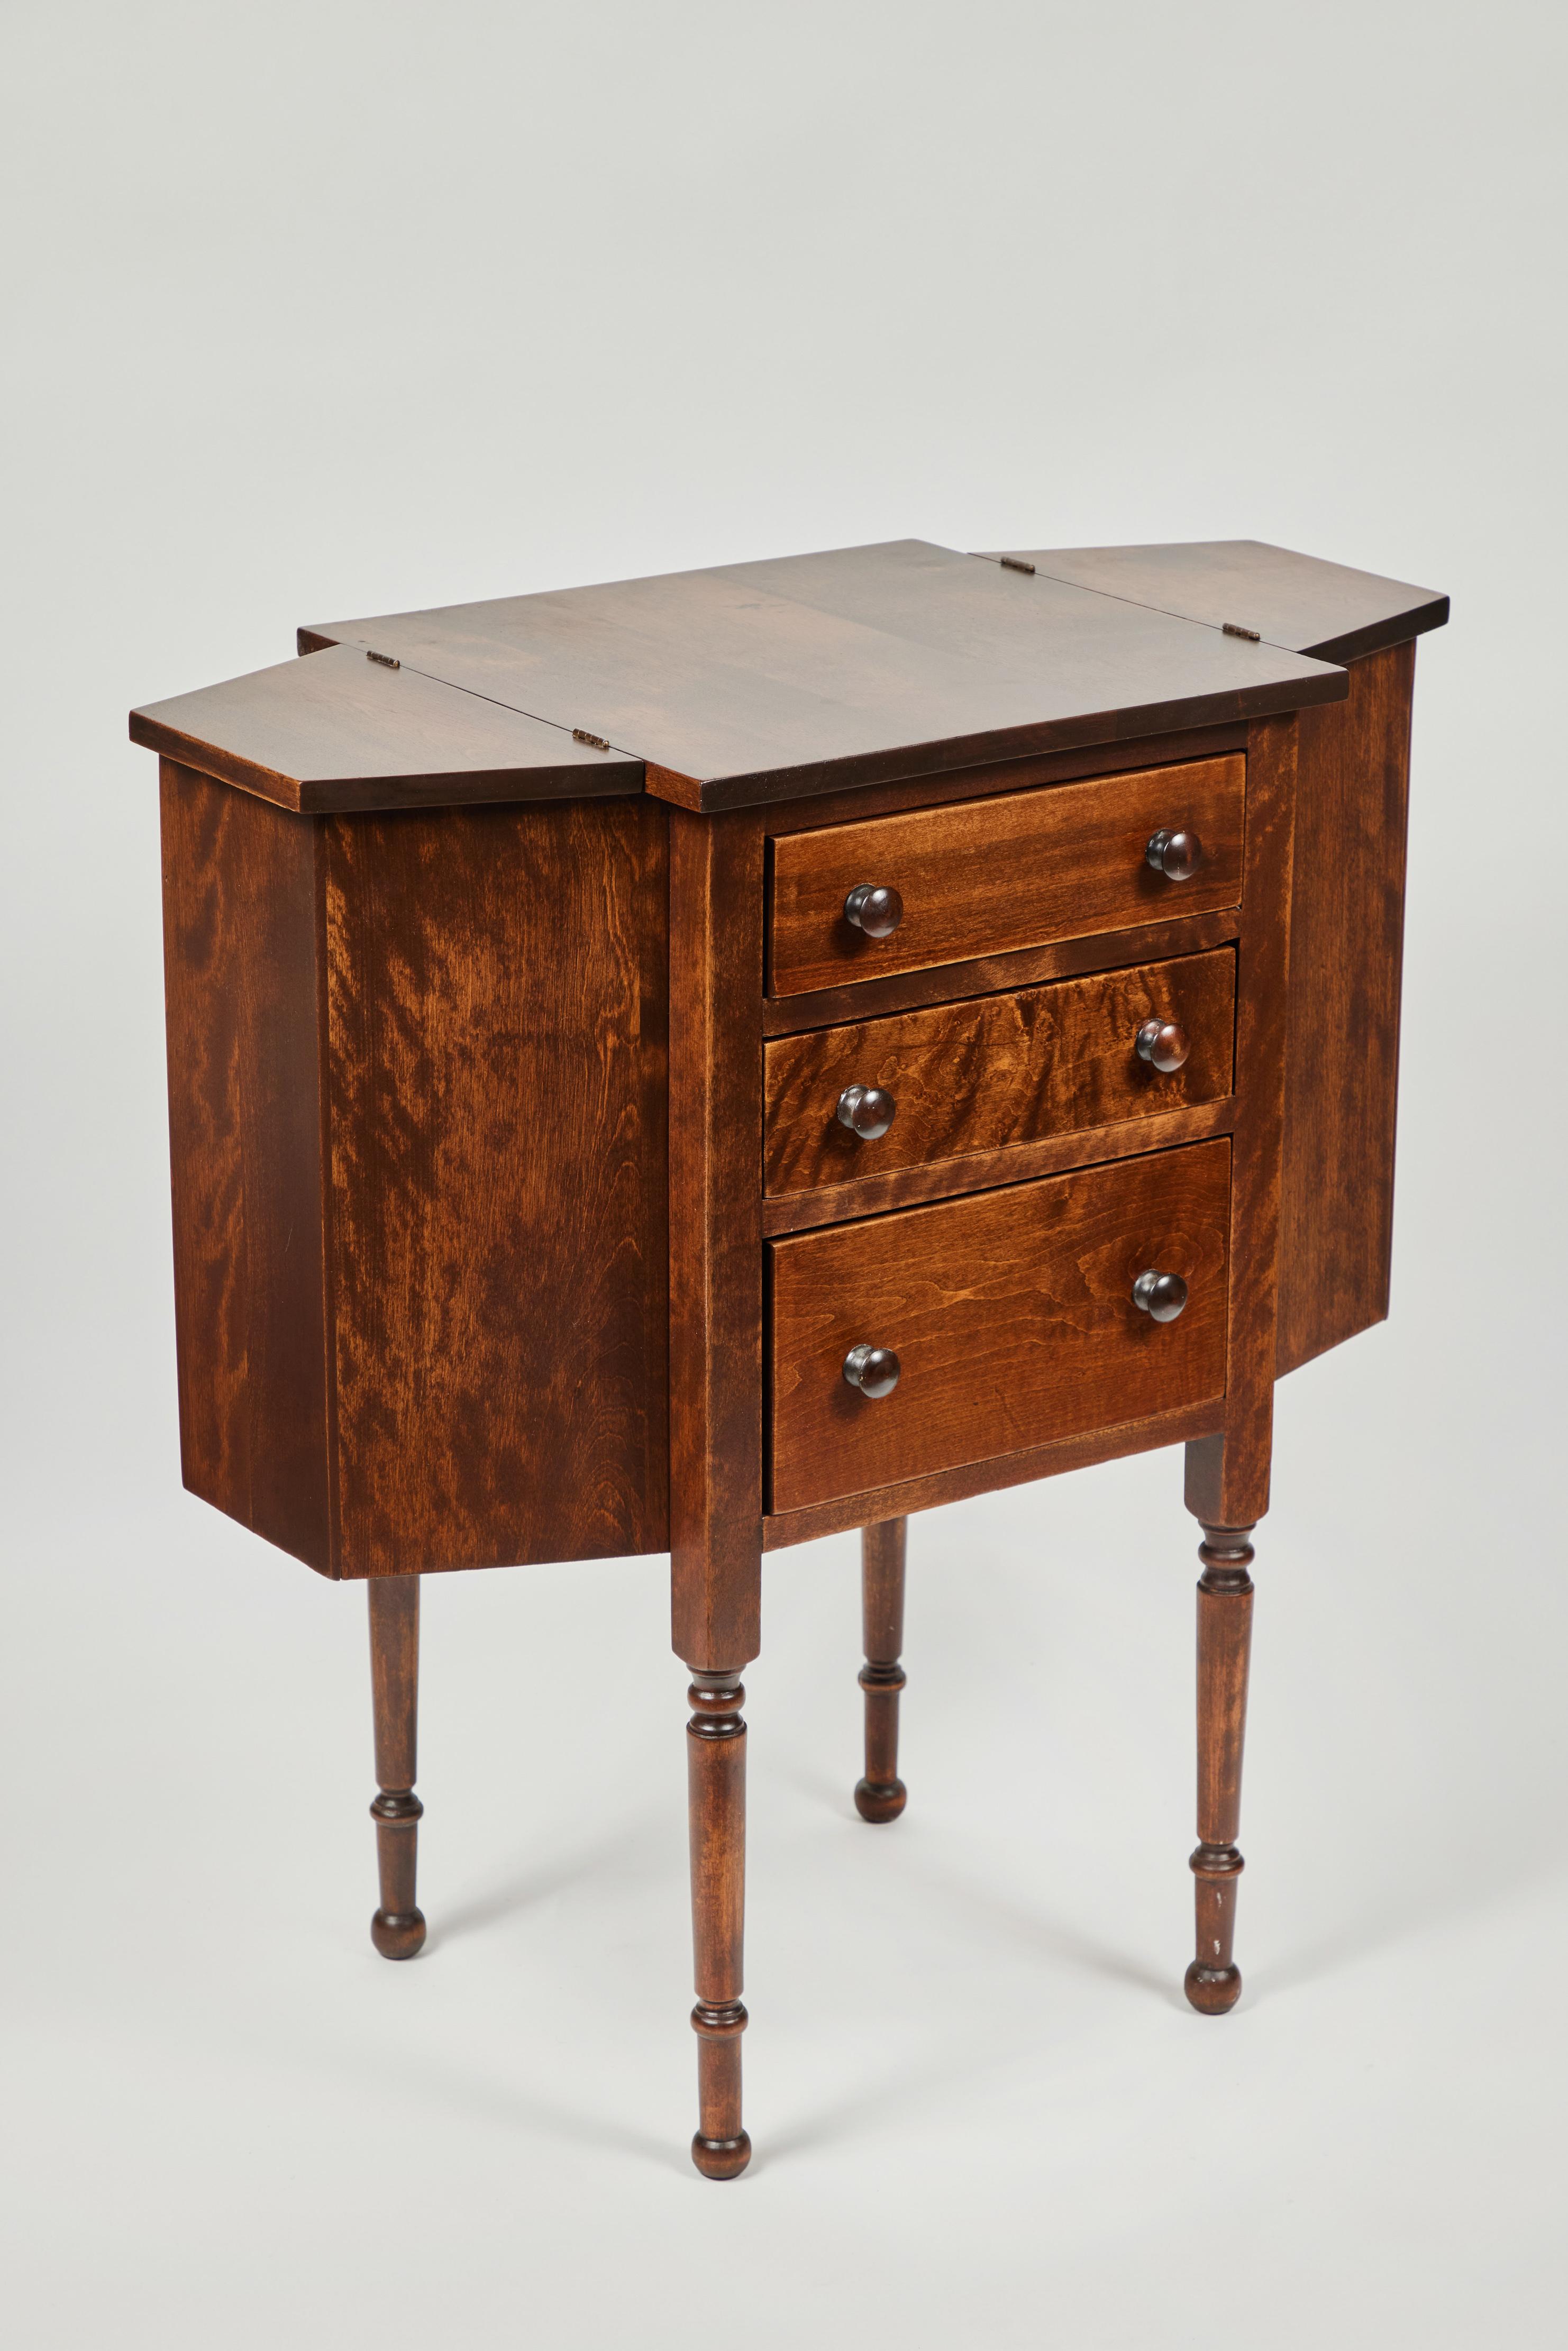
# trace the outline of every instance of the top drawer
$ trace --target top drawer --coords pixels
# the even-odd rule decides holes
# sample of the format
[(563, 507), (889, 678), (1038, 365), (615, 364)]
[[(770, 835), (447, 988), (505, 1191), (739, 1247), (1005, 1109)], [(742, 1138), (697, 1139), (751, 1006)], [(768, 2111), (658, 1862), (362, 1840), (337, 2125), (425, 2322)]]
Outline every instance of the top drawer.
[[(1239, 754), (876, 818), (781, 837), (774, 841), (769, 989), (779, 997), (1239, 904), (1243, 867), (1245, 759)], [(846, 916), (845, 899), (862, 884), (896, 892), (903, 906), (894, 929), (879, 939)], [(1196, 865), (1186, 879), (1172, 879), (1149, 860), (1150, 841), (1162, 831), (1197, 836)]]

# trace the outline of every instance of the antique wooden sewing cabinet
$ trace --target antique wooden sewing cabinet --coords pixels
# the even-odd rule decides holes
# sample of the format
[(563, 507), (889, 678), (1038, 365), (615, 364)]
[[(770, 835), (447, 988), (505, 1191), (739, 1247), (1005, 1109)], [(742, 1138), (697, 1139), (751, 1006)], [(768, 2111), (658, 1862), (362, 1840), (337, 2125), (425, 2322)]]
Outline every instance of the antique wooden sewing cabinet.
[(740, 1671), (758, 1653), (761, 1554), (831, 1531), (863, 1528), (867, 1821), (894, 1818), (905, 1518), (928, 1506), (1179, 1440), (1199, 1546), (1196, 2008), (1221, 2013), (1240, 1990), (1232, 1949), (1254, 1525), (1267, 1508), (1274, 1380), (1386, 1312), (1413, 639), (1447, 619), (1446, 598), (1253, 542), (973, 556), (904, 542), (301, 630), (297, 660), (133, 714), (132, 737), (161, 754), (177, 1324), (183, 1479), (190, 1489), (329, 1576), (369, 1581), (382, 1900), (371, 1934), (391, 1959), (417, 1951), (415, 1712), (422, 1573), (669, 1551), (675, 1650), (691, 1671), (690, 1802), (702, 2171), (730, 2178), (748, 2158), (740, 2100), (745, 1736)]

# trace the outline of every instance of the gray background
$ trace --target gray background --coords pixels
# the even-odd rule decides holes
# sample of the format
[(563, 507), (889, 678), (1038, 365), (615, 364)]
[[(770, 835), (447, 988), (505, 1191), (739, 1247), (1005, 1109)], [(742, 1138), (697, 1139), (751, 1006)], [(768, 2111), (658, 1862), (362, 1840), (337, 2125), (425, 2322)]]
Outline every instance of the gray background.
[[(6, 2332), (21, 2346), (633, 2345), (1536, 2346), (1561, 2341), (1563, 1555), (1547, 1473), (1563, 1388), (1561, 873), (1562, 9), (1518, 5), (10, 5), (3, 11), (5, 709), (5, 1930)], [(747, 2178), (718, 2189), (694, 2176), (682, 1719), (657, 1561), (438, 1580), (425, 1611), (423, 1959), (397, 1970), (375, 1959), (364, 1608), (180, 1492), (174, 1415), (152, 759), (125, 743), (126, 707), (287, 657), (297, 622), (911, 534), (964, 547), (1254, 535), (1452, 590), (1454, 625), (1419, 650), (1394, 1320), (1281, 1387), (1274, 1510), (1261, 1533), (1238, 2012), (1219, 2025), (1187, 2012), (1193, 1540), (1169, 1453), (932, 1514), (912, 1541), (904, 1822), (873, 1834), (853, 1819), (860, 1649), (852, 1539), (770, 1560), (752, 1721)]]

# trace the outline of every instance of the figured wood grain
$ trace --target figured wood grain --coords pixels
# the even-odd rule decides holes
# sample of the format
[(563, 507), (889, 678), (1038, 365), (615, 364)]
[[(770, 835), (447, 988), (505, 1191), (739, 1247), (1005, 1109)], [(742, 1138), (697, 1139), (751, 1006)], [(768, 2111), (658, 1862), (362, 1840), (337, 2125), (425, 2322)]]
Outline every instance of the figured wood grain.
[(1069, 1438), (1034, 1447), (796, 1510), (771, 1513), (763, 1520), (763, 1548), (768, 1553), (899, 1515), (909, 1515), (1106, 1462), (1194, 1441), (1218, 1429), (1224, 1416), (1222, 1397)]
[(1246, 726), (1234, 723), (1184, 729), (1030, 757), (1017, 757), (811, 796), (801, 801), (770, 801), (765, 812), (766, 832), (774, 839), (831, 824), (1027, 789), (1039, 786), (1246, 751)]
[(692, 1669), (733, 1673), (757, 1655), (760, 1642), (760, 1526), (763, 1504), (761, 1130), (762, 837), (749, 819), (699, 820), (676, 810), (670, 815), (670, 1527), (673, 1646)]
[[(1079, 1130), (1139, 1120), (1218, 1099), (1230, 1091), (1234, 1019), (1235, 956), (1222, 948), (1206, 956), (1154, 964), (768, 1042), (765, 1050), (766, 1185), (770, 1196), (846, 1182), (968, 1152), (992, 1152)], [(843, 1089), (856, 1084), (879, 1087), (893, 1096), (897, 1114), (884, 1134), (863, 1141), (839, 1120), (835, 1110)], [(1135, 1041), (1142, 1024), (1152, 1018), (1179, 1021), (1191, 1041), (1188, 1060), (1176, 1071), (1164, 1074), (1138, 1057)]]
[(854, 1023), (864, 1019), (1000, 992), (1082, 973), (1112, 970), (1124, 965), (1189, 955), (1226, 944), (1237, 935), (1240, 920), (1233, 909), (1182, 920), (1147, 925), (1128, 932), (1113, 932), (852, 983), (848, 985), (764, 1000), (762, 1024), (765, 1037), (791, 1036), (813, 1029)]
[(1031, 550), (1024, 554), (1040, 574), (1222, 629), (1227, 622), (1256, 631), (1263, 641), (1323, 660), (1341, 664), (1445, 624), (1450, 600), (1441, 593), (1253, 540), (1218, 542)]
[(1289, 1084), (1285, 1102), (1277, 1367), (1281, 1374), (1383, 1319), (1389, 1308), (1411, 702), (1416, 647), (1409, 642), (1351, 664), (1349, 701), (1299, 722), (1298, 841), (1293, 871), (1290, 986)]
[(323, 1262), (322, 1079), (319, 1060), (318, 838), (312, 827), (166, 759), (161, 766), (166, 1017), (182, 1469), (186, 1488), (271, 1541), (328, 1573), (332, 1561)]
[(132, 711), (131, 739), (297, 812), (319, 813), (474, 802), (635, 793), (642, 789), (642, 763), (577, 742), (570, 733), (404, 667), (389, 669), (357, 648), (339, 647)]
[[(771, 1243), (772, 1510), (783, 1512), (1213, 1398), (1224, 1391), (1230, 1145), (1221, 1139)], [(1132, 1284), (1142, 1270), (1155, 1266), (1186, 1280), (1192, 1295), (1179, 1321), (1157, 1325), (1132, 1303)], [(861, 1343), (894, 1350), (903, 1368), (894, 1394), (873, 1402), (842, 1379), (844, 1355)]]
[[(774, 841), (769, 991), (779, 998), (864, 979), (1229, 907), (1239, 903), (1244, 839), (1245, 761), (1233, 757), (1179, 764), (796, 834)], [(890, 937), (873, 940), (843, 919), (846, 893), (862, 882), (894, 885), (903, 896), (904, 919)], [(1162, 827), (1197, 831), (1205, 860), (1192, 879), (1175, 883), (1149, 867), (1145, 852), (1153, 832)]]
[(1290, 1008), (1291, 902), (1297, 771), (1297, 721), (1290, 716), (1260, 721), (1249, 733), (1247, 848), (1242, 929), (1239, 939), (1231, 1257), (1224, 1436), (1187, 1447), (1185, 1490), (1187, 1508), (1208, 1525), (1251, 1525), (1266, 1512), (1269, 1499), (1276, 1350), (1283, 1133)]
[(977, 1152), (765, 1200), (762, 1230), (769, 1238), (881, 1214), (967, 1192), (985, 1190), (1228, 1134), (1234, 1122), (1234, 1098), (1228, 1095), (1213, 1102), (991, 1151)]
[(333, 1319), (343, 1573), (363, 1574), (617, 1554), (662, 1548), (666, 1536), (664, 1137), (666, 848), (663, 813), (640, 800), (330, 820), (328, 833)]
[(427, 673), (570, 728), (583, 727), (647, 763), (646, 789), (678, 804), (708, 812), (1028, 755), (1240, 719), (1344, 695), (1343, 676), (1333, 667), (1060, 582), (1026, 579), (956, 551), (907, 540), (475, 604), (312, 625), (304, 639), (372, 646)]

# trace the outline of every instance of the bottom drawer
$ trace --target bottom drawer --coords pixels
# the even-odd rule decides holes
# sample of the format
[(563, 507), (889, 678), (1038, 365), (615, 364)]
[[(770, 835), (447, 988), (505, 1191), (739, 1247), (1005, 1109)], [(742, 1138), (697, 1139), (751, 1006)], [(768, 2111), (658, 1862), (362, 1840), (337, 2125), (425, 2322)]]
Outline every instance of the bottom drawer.
[[(1225, 1392), (1230, 1144), (1220, 1139), (771, 1242), (771, 1509), (788, 1510), (1217, 1398)], [(845, 1361), (856, 1347), (887, 1350), (899, 1359), (896, 1385), (876, 1396), (846, 1380)], [(1178, 1276), (1188, 1294), (1176, 1319), (1157, 1320), (1134, 1301), (1134, 1284), (1149, 1270)], [(892, 1366), (873, 1361), (872, 1385), (884, 1384)]]

